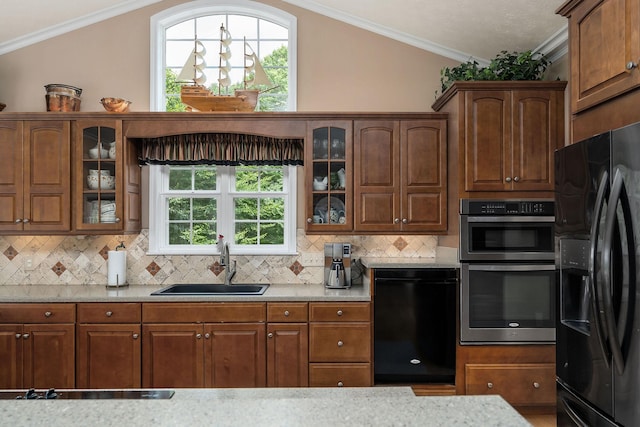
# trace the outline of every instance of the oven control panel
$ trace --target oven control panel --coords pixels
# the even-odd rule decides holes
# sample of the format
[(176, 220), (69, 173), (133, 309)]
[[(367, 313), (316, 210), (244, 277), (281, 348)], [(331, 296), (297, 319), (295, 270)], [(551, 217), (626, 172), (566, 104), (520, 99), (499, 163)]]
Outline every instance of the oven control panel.
[(473, 215), (501, 215), (524, 216), (554, 216), (554, 200), (492, 200), (470, 199), (461, 199), (460, 214)]

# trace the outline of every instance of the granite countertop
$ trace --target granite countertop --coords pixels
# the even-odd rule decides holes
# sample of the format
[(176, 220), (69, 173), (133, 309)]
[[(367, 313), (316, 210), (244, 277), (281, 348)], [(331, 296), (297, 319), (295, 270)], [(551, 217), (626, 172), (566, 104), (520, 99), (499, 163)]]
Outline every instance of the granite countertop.
[(327, 289), (321, 284), (302, 285), (298, 284), (271, 284), (263, 295), (223, 296), (219, 295), (213, 296), (153, 296), (149, 294), (169, 285), (132, 285), (120, 288), (108, 288), (103, 285), (8, 285), (0, 286), (0, 302), (11, 302), (15, 303), (28, 302), (114, 302), (169, 302), (173, 301), (188, 302), (239, 302), (300, 301), (341, 301), (345, 302), (370, 301), (371, 297), (368, 286), (353, 286), (348, 289)]
[(235, 389), (177, 389), (173, 398), (168, 400), (19, 400), (0, 400), (0, 417), (4, 424), (15, 427), (28, 426), (65, 426), (82, 425), (105, 426), (177, 426), (190, 425), (243, 426), (323, 426), (337, 425), (360, 426), (505, 426), (514, 427), (531, 425), (500, 396), (442, 396), (416, 397), (409, 387), (374, 387), (370, 388), (291, 388)]

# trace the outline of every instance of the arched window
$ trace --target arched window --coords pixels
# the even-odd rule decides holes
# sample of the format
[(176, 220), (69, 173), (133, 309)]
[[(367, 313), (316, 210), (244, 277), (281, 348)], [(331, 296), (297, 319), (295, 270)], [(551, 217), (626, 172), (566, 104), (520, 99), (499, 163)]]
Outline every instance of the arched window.
[[(272, 83), (269, 87), (263, 85), (259, 87), (262, 91), (256, 111), (295, 111), (296, 87), (296, 53), (297, 21), (293, 15), (267, 5), (247, 0), (236, 0), (227, 3), (214, 0), (199, 0), (175, 6), (151, 17), (151, 48), (150, 111), (181, 111), (186, 107), (180, 101), (180, 81), (178, 77), (198, 40), (207, 51), (203, 73), (206, 79), (205, 86), (218, 94), (242, 86), (245, 75), (245, 53), (256, 53)], [(219, 88), (221, 25), (231, 36), (229, 65), (230, 89)]]

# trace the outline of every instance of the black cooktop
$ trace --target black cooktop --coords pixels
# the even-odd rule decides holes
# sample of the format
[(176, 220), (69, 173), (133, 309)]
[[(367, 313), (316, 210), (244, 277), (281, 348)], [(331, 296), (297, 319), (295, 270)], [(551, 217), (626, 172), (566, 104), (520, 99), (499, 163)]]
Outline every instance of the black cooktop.
[(174, 390), (153, 389), (143, 390), (65, 390), (45, 389), (41, 390), (35, 389), (27, 390), (0, 390), (0, 400), (21, 399), (31, 400), (44, 399), (169, 399), (175, 394)]

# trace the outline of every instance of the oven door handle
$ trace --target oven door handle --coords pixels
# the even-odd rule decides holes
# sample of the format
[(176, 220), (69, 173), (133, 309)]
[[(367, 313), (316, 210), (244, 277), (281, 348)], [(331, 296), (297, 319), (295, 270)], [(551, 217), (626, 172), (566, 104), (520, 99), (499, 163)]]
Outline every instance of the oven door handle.
[(464, 215), (468, 223), (517, 223), (532, 222), (537, 223), (544, 222), (548, 222), (552, 223), (556, 221), (554, 216), (472, 216)]
[(468, 269), (474, 271), (555, 271), (556, 269), (555, 264), (506, 264), (508, 263), (494, 264), (468, 263)]

